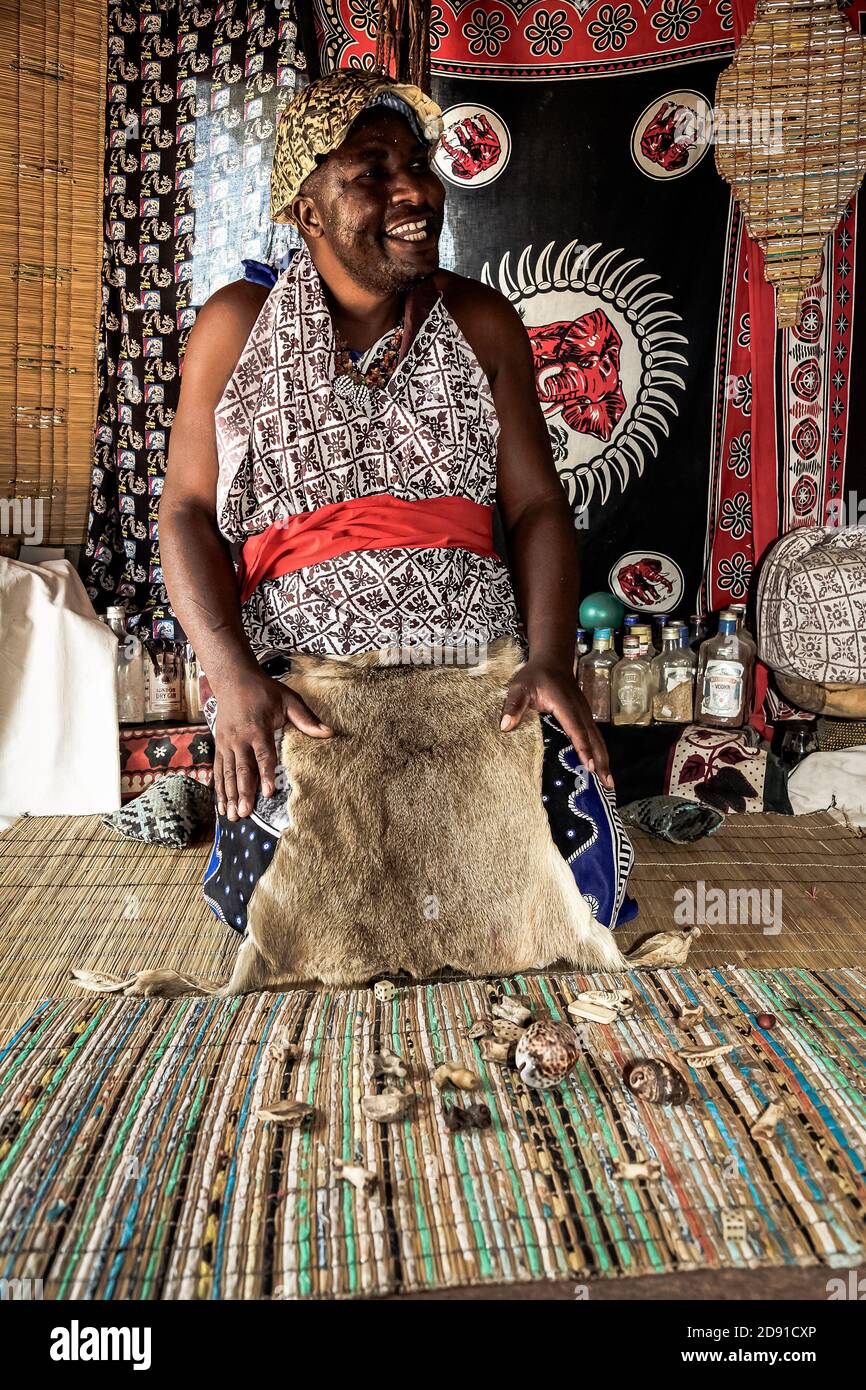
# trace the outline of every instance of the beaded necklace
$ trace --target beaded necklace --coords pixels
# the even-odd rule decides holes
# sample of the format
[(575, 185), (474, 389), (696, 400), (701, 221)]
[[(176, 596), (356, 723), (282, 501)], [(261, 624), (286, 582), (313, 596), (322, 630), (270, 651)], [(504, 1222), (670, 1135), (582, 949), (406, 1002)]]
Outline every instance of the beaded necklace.
[[(381, 388), (391, 378), (398, 363), (404, 330), (403, 320), (382, 340), (368, 368), (363, 373), (353, 358), (353, 351), (346, 342), (339, 330), (335, 328), (335, 360), (336, 374), (347, 376), (355, 383), (363, 385), (370, 389)], [(362, 358), (364, 353), (355, 353), (356, 357)]]

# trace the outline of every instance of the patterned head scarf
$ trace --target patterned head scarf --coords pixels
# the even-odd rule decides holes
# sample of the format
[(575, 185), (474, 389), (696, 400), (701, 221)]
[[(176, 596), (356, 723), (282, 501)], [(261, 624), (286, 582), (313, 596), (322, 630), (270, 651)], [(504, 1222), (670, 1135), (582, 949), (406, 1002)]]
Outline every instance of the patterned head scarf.
[(302, 89), (284, 109), (277, 128), (270, 186), (271, 221), (278, 223), (294, 223), (289, 209), (306, 178), (316, 169), (319, 157), (327, 156), (345, 140), (353, 123), (364, 110), (377, 105), (385, 105), (406, 115), (419, 138), (430, 144), (437, 142), (443, 130), (442, 114), (439, 106), (414, 85), (401, 84), (382, 74), (371, 74), (358, 69), (340, 69)]

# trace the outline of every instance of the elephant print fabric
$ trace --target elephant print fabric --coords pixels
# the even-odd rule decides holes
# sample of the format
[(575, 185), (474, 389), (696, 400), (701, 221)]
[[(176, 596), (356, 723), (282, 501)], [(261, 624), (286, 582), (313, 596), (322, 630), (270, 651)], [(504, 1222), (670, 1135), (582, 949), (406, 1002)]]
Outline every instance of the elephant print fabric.
[(720, 59), (678, 66), (676, 75), (635, 62), (631, 71), (599, 80), (519, 81), (497, 72), (495, 82), (433, 78), (433, 94), (444, 110), (445, 133), (435, 164), (448, 185), (443, 260), (461, 273), (480, 278), (504, 294), (523, 320), (530, 340), (538, 392), (560, 478), (585, 536), (583, 574), (585, 590), (606, 589), (613, 568), (623, 572), (618, 589), (627, 606), (649, 612), (693, 602), (701, 583), (707, 522), (716, 346), (727, 252), (728, 193), (706, 157), (708, 120)]

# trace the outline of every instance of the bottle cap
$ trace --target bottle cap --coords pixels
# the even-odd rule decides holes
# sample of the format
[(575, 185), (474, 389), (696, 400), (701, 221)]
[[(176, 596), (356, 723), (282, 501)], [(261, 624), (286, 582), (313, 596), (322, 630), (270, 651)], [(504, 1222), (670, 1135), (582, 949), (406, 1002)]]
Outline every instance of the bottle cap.
[(651, 635), (651, 626), (648, 624), (635, 624), (632, 629), (632, 635), (638, 636), (639, 635)]
[(685, 630), (680, 625), (666, 624), (663, 629), (662, 635), (664, 641), (679, 641), (681, 631)]
[(630, 627), (639, 622), (638, 615), (630, 614), (625, 617), (624, 622), (624, 627)]
[(632, 635), (624, 638), (623, 643), (623, 651), (624, 655), (639, 655), (640, 651), (640, 640)]
[(609, 627), (602, 627), (594, 629), (594, 638), (597, 640), (612, 640), (612, 629)]
[(576, 630), (576, 639), (585, 638), (586, 634), (585, 629), (579, 626)]
[(720, 614), (719, 625), (719, 633), (728, 635), (737, 631), (737, 619), (735, 614), (727, 613)]

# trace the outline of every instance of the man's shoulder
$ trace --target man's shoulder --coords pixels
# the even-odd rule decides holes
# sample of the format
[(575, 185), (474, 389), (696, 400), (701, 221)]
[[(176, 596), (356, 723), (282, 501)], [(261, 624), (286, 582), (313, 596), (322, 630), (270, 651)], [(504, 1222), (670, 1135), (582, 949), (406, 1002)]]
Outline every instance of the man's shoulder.
[(241, 329), (246, 328), (246, 337), (255, 322), (269, 294), (269, 287), (244, 279), (239, 279), (222, 287), (210, 296), (198, 312), (197, 320), (219, 327)]
[(477, 355), (489, 378), (493, 377), (503, 353), (512, 350), (519, 339), (525, 338), (525, 328), (516, 310), (498, 290), (477, 280), (442, 269), (436, 276), (437, 287), (441, 291), (444, 305)]

